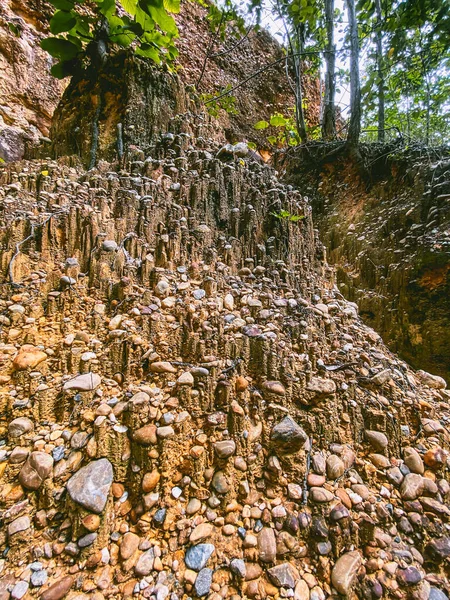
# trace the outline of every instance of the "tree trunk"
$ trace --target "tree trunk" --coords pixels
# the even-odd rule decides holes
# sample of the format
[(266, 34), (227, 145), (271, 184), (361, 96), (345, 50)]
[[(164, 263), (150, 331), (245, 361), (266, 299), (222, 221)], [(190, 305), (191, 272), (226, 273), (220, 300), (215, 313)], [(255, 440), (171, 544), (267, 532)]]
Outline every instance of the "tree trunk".
[(382, 29), (381, 27), (382, 23), (382, 15), (381, 0), (375, 0), (376, 13), (377, 17), (376, 42), (377, 61), (378, 87), (378, 142), (385, 142), (385, 99), (383, 62)]
[(355, 0), (346, 0), (350, 33), (350, 119), (347, 140), (347, 145), (354, 148), (358, 146), (361, 128), (361, 97), (359, 67), (359, 50), (358, 27), (356, 17)]
[(335, 71), (336, 51), (334, 41), (334, 0), (325, 0), (325, 9), (327, 40), (327, 46), (325, 54), (326, 67), (325, 80), (324, 107), (322, 126), (322, 134), (324, 139), (333, 139), (336, 134), (335, 101), (336, 77)]
[(296, 36), (295, 45), (297, 50), (294, 55), (295, 79), (295, 87), (296, 91), (295, 95), (296, 103), (296, 123), (300, 139), (303, 144), (307, 141), (307, 133), (303, 107), (302, 80), (302, 55), (304, 51), (304, 38), (302, 26), (297, 26), (295, 32)]

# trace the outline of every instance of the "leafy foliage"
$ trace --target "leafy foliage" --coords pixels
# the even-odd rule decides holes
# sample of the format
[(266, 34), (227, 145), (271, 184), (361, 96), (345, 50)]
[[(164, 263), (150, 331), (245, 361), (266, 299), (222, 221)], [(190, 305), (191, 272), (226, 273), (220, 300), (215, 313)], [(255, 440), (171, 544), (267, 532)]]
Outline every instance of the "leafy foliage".
[(270, 214), (276, 218), (280, 220), (287, 220), (290, 222), (299, 222), (305, 218), (305, 216), (303, 215), (299, 215), (293, 214), (288, 211), (284, 209), (282, 209), (278, 212), (271, 212)]
[(215, 94), (204, 93), (199, 96), (202, 102), (206, 103), (207, 111), (211, 116), (216, 117), (219, 115), (220, 110), (224, 110), (227, 114), (237, 114), (236, 103), (236, 97), (230, 94), (222, 95), (232, 88), (231, 83), (219, 93), (220, 98), (215, 99)]
[(72, 75), (83, 66), (86, 61), (102, 64), (110, 53), (118, 49), (131, 47), (136, 54), (150, 59), (158, 64), (164, 61), (171, 64), (178, 54), (174, 41), (178, 36), (177, 26), (171, 13), (179, 13), (180, 5), (179, 0), (49, 0), (56, 9), (49, 23), (52, 36), (41, 41), (42, 48), (59, 61), (52, 68), (52, 73), (55, 77), (62, 78)]

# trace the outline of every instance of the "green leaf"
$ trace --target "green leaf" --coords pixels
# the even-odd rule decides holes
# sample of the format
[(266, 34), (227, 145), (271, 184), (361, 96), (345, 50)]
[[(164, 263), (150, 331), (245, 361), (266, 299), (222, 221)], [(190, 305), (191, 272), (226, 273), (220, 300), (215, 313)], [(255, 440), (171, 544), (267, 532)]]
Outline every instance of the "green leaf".
[(277, 140), (278, 141), (276, 136), (268, 136), (267, 141), (272, 144), (274, 145), (277, 144)]
[(164, 8), (163, 4), (158, 4), (153, 0), (140, 0), (139, 4), (141, 7), (153, 20), (163, 31), (174, 36), (178, 36), (178, 30), (174, 19), (167, 12)]
[(49, 0), (52, 5), (56, 8), (62, 10), (69, 11), (74, 8), (74, 2), (71, 0)]
[(116, 4), (115, 0), (103, 0), (99, 5), (99, 12), (103, 15), (108, 19), (115, 14), (116, 10)]
[(152, 60), (157, 64), (161, 64), (161, 59), (160, 52), (153, 46), (146, 44), (141, 44), (136, 50), (136, 54), (148, 58)]
[(142, 28), (142, 34), (136, 34), (141, 35), (147, 32), (154, 30), (155, 24), (153, 19), (137, 5), (135, 17), (136, 23)]
[(275, 115), (270, 118), (270, 125), (277, 127), (286, 125), (287, 121), (283, 116)]
[(60, 38), (50, 37), (41, 41), (40, 46), (52, 56), (59, 59), (63, 61), (69, 60), (75, 58), (79, 51), (79, 48), (73, 43), (67, 40)]
[(52, 34), (56, 35), (65, 32), (70, 31), (76, 24), (76, 19), (71, 12), (67, 12), (62, 10), (58, 10), (53, 16), (50, 21), (50, 30)]
[(262, 120), (254, 124), (254, 126), (253, 126), (255, 130), (261, 130), (265, 129), (269, 127), (269, 123), (266, 121)]
[(180, 11), (180, 0), (163, 0), (163, 4), (165, 9), (169, 12), (178, 14)]
[(14, 24), (11, 21), (10, 23), (9, 21), (8, 26), (10, 30), (16, 37), (20, 37), (20, 31), (18, 27)]
[(128, 13), (132, 16), (136, 16), (137, 4), (137, 0), (119, 0), (121, 5), (127, 13)]
[(108, 20), (110, 27), (110, 33), (109, 38), (115, 43), (121, 46), (126, 48), (133, 42), (136, 37), (136, 35), (126, 27), (124, 25), (123, 19), (113, 14)]

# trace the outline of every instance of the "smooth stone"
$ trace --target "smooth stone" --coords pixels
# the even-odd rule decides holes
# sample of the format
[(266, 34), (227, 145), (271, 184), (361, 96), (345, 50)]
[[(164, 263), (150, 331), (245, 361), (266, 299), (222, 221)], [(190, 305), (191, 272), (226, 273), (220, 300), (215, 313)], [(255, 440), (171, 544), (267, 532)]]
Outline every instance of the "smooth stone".
[(194, 588), (196, 593), (199, 598), (205, 596), (209, 593), (211, 586), (212, 582), (213, 570), (208, 568), (203, 568), (199, 572), (195, 581)]
[(133, 440), (142, 445), (155, 445), (157, 442), (157, 437), (156, 433), (157, 429), (155, 425), (150, 424), (142, 427), (138, 429), (133, 432)]
[(330, 502), (334, 500), (334, 495), (329, 491), (324, 488), (318, 487), (311, 487), (309, 493), (309, 498), (314, 502), (321, 503), (325, 503)]
[(200, 500), (196, 498), (192, 498), (189, 502), (186, 508), (186, 514), (188, 515), (192, 515), (199, 511), (201, 508), (202, 504)]
[(105, 458), (103, 458), (92, 462), (75, 473), (69, 480), (67, 484), (67, 491), (72, 500), (84, 508), (98, 514), (104, 510), (108, 498), (108, 494), (113, 480), (113, 469), (111, 463)]
[(212, 486), (218, 493), (223, 494), (227, 493), (229, 489), (229, 485), (227, 480), (223, 471), (217, 471), (214, 475), (212, 481)]
[(196, 544), (197, 542), (202, 541), (206, 539), (212, 535), (214, 528), (213, 524), (207, 523), (201, 523), (194, 529), (190, 535), (189, 540), (192, 544)]
[(236, 443), (232, 440), (224, 440), (215, 443), (214, 448), (215, 452), (219, 458), (228, 458), (234, 454), (236, 450)]
[(29, 419), (25, 417), (20, 417), (11, 421), (8, 426), (8, 436), (12, 438), (17, 438), (33, 430), (33, 422)]
[(446, 381), (442, 377), (433, 375), (423, 370), (417, 370), (416, 375), (423, 384), (431, 388), (436, 389), (445, 389), (447, 386)]
[(304, 430), (288, 415), (272, 428), (270, 439), (279, 449), (285, 453), (290, 454), (299, 450), (304, 444), (308, 437)]
[(48, 580), (48, 576), (46, 570), (41, 569), (41, 570), (34, 571), (32, 572), (30, 580), (33, 587), (40, 587), (44, 585), (47, 581)]
[(448, 600), (448, 597), (443, 591), (438, 588), (431, 586), (429, 595), (428, 600)]
[(139, 536), (131, 532), (127, 532), (123, 537), (120, 546), (120, 555), (122, 560), (126, 560), (132, 556), (139, 546), (140, 540)]
[(16, 370), (24, 370), (30, 368), (34, 368), (42, 362), (48, 358), (47, 353), (32, 345), (25, 344), (18, 352), (13, 361), (13, 368)]
[(208, 544), (199, 544), (195, 546), (190, 547), (186, 552), (185, 557), (185, 563), (188, 568), (195, 571), (199, 571), (204, 568), (215, 549), (215, 545), (206, 543)]
[(244, 561), (245, 560), (234, 558), (236, 559), (231, 560), (230, 564), (230, 568), (233, 574), (237, 576), (237, 577), (241, 579), (245, 579), (246, 575), (246, 565)]
[(177, 384), (180, 385), (193, 386), (194, 384), (194, 378), (192, 374), (190, 372), (186, 371), (179, 376), (177, 380)]
[(267, 563), (271, 563), (275, 561), (277, 548), (275, 534), (273, 529), (268, 527), (264, 527), (259, 533), (257, 539), (257, 545), (259, 553), (259, 558), (261, 562)]
[(176, 373), (177, 369), (169, 362), (165, 361), (158, 361), (160, 362), (155, 362), (150, 364), (150, 371), (154, 373)]
[(404, 478), (400, 488), (400, 493), (403, 500), (411, 501), (416, 499), (423, 494), (424, 486), (424, 479), (421, 475), (414, 473), (408, 473)]
[(315, 396), (320, 397), (330, 396), (336, 392), (336, 384), (332, 379), (328, 379), (316, 377), (312, 377), (310, 381), (306, 384), (306, 390), (313, 393)]
[(21, 580), (15, 584), (11, 591), (11, 597), (15, 600), (21, 600), (25, 595), (28, 591), (29, 587), (29, 583), (27, 581)]
[(266, 392), (272, 393), (279, 396), (285, 396), (286, 392), (286, 390), (282, 383), (278, 381), (265, 381), (262, 385), (263, 390), (268, 391)]
[(375, 451), (376, 452), (380, 452), (384, 450), (388, 445), (388, 438), (384, 433), (370, 430), (366, 430), (365, 435), (366, 439)]
[(299, 501), (302, 499), (303, 495), (303, 490), (301, 486), (299, 484), (289, 483), (287, 487), (288, 492), (288, 496), (289, 498), (294, 500)]
[(345, 471), (345, 466), (343, 461), (336, 455), (332, 454), (327, 458), (326, 465), (327, 475), (328, 479), (334, 480), (337, 479), (343, 475)]
[(55, 583), (42, 593), (40, 597), (41, 600), (61, 600), (68, 592), (72, 586), (74, 582), (73, 577), (69, 575), (63, 578)]
[(414, 448), (408, 447), (403, 450), (404, 462), (411, 472), (418, 474), (423, 475), (425, 469), (423, 461), (419, 453)]
[(300, 576), (297, 570), (294, 566), (289, 563), (282, 563), (271, 568), (267, 571), (270, 578), (277, 587), (289, 588), (293, 589), (300, 578)]
[(37, 490), (48, 477), (52, 474), (54, 461), (52, 457), (44, 452), (36, 451), (31, 453), (21, 470), (19, 474), (19, 482), (24, 487), (31, 490)]
[(351, 592), (352, 588), (356, 582), (357, 575), (362, 562), (361, 556), (358, 551), (354, 551), (343, 554), (339, 558), (332, 569), (331, 578), (333, 587), (342, 595), (346, 596)]
[(92, 391), (96, 389), (101, 383), (101, 377), (96, 373), (89, 372), (75, 377), (66, 382), (63, 387), (63, 390), (66, 391), (72, 390), (85, 392), (86, 391)]
[(143, 577), (149, 575), (152, 570), (153, 570), (155, 554), (154, 553), (154, 549), (150, 548), (141, 555), (138, 560), (135, 567), (135, 571), (136, 575)]
[(18, 518), (9, 523), (8, 528), (8, 537), (11, 537), (16, 534), (29, 529), (31, 526), (30, 518), (25, 515)]

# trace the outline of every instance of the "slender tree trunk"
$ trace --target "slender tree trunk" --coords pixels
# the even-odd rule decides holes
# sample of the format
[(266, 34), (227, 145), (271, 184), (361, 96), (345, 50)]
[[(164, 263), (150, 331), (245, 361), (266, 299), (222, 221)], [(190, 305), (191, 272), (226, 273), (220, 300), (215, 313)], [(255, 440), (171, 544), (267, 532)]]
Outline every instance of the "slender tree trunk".
[(324, 107), (322, 126), (322, 134), (324, 139), (333, 139), (336, 135), (335, 100), (336, 78), (335, 70), (336, 52), (334, 41), (334, 0), (325, 0), (325, 9), (327, 40), (327, 46), (325, 54), (326, 67), (325, 80)]
[(350, 33), (350, 119), (347, 140), (347, 146), (356, 148), (359, 142), (361, 127), (361, 96), (359, 66), (359, 49), (358, 28), (356, 16), (355, 0), (346, 0)]
[(378, 82), (378, 142), (385, 142), (385, 87), (383, 65), (383, 58), (382, 33), (381, 25), (382, 23), (382, 15), (381, 0), (375, 0), (376, 13), (377, 17), (376, 44), (377, 60)]
[(297, 26), (295, 32), (296, 38), (295, 45), (300, 56), (294, 56), (295, 80), (295, 85), (296, 91), (295, 95), (296, 103), (296, 122), (299, 136), (302, 143), (307, 142), (307, 133), (303, 107), (302, 78), (302, 55), (304, 51), (304, 35), (302, 26)]

